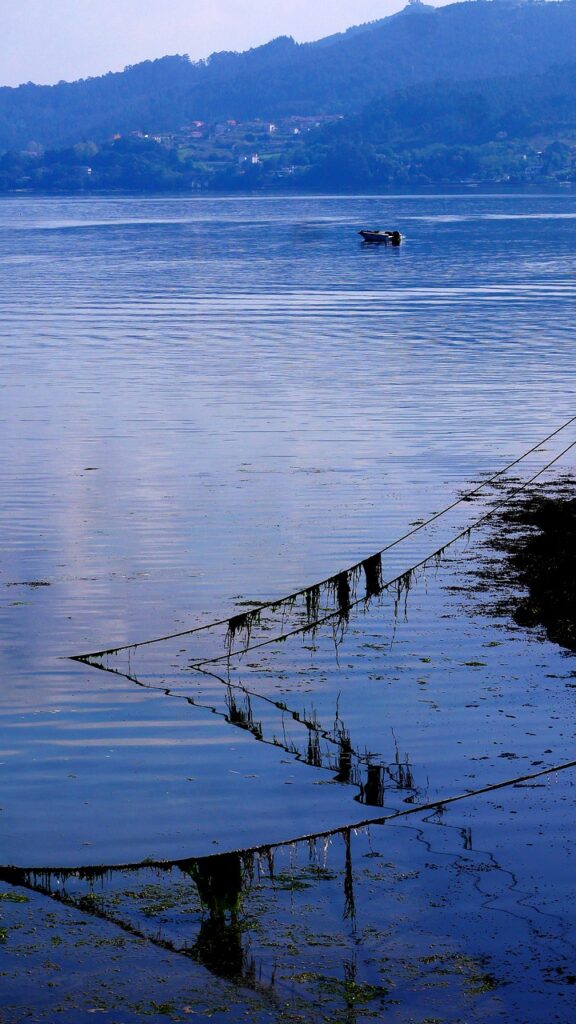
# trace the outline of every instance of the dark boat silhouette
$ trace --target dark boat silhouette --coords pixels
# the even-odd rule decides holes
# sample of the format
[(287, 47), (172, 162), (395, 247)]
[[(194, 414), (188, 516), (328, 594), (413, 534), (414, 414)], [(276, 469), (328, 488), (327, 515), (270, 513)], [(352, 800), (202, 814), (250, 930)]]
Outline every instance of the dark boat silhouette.
[(358, 231), (365, 242), (385, 244), (390, 245), (397, 246), (401, 244), (403, 237), (399, 231), (365, 230)]

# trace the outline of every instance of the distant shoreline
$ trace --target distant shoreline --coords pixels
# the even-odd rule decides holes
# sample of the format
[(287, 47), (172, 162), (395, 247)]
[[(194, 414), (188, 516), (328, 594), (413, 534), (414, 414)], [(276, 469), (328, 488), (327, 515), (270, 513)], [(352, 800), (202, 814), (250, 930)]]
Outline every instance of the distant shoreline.
[(91, 199), (106, 198), (142, 198), (191, 200), (190, 199), (251, 199), (264, 198), (270, 199), (341, 198), (369, 198), (446, 196), (450, 197), (483, 196), (563, 195), (576, 191), (576, 182), (541, 184), (531, 184), (478, 182), (473, 184), (439, 184), (428, 189), (421, 186), (388, 189), (382, 192), (338, 189), (333, 191), (306, 189), (290, 190), (265, 189), (220, 191), (207, 189), (188, 191), (106, 189), (102, 190), (51, 190), (17, 189), (0, 191), (0, 199), (29, 198)]

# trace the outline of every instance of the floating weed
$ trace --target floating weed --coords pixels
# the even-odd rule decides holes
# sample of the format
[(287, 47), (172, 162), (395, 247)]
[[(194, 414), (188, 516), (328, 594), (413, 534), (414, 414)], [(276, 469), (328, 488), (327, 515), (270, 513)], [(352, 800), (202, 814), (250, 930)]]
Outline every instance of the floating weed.
[(296, 984), (309, 985), (315, 985), (320, 993), (336, 997), (343, 1000), (349, 1006), (361, 1005), (377, 1000), (388, 999), (389, 991), (386, 987), (365, 983), (361, 983), (349, 978), (341, 979), (329, 976), (325, 976), (313, 971), (305, 971), (291, 977)]
[(5, 901), (15, 903), (28, 903), (29, 899), (26, 895), (10, 891), (0, 893), (0, 901)]
[(174, 1004), (170, 1003), (157, 1003), (152, 1000), (150, 1006), (152, 1011), (161, 1015), (168, 1016), (176, 1014), (177, 1008)]
[(482, 964), (465, 954), (439, 954), (420, 957), (420, 964), (432, 967), (434, 975), (440, 979), (447, 976), (461, 976), (465, 990), (472, 996), (476, 996), (491, 992), (499, 988), (501, 983), (492, 975), (482, 970)]
[(301, 877), (297, 877), (286, 873), (281, 873), (276, 875), (274, 880), (275, 888), (286, 891), (303, 891), (312, 888), (312, 881), (307, 881)]
[(500, 987), (500, 982), (491, 974), (485, 973), (483, 974), (473, 975), (466, 979), (465, 985), (470, 994), (474, 996), (480, 995), (494, 991)]
[(88, 913), (97, 912), (101, 912), (104, 902), (103, 897), (99, 896), (94, 893), (88, 893), (81, 896), (78, 900), (78, 908), (85, 911)]
[(30, 589), (37, 589), (51, 586), (50, 582), (46, 580), (32, 580), (30, 581), (24, 581), (9, 583), (6, 584), (7, 587), (26, 587)]
[(322, 865), (318, 864), (310, 864), (303, 867), (301, 871), (302, 877), (308, 877), (316, 880), (320, 879), (325, 880), (336, 880), (338, 877), (337, 873)]
[(342, 938), (339, 936), (332, 933), (325, 934), (317, 933), (307, 933), (303, 936), (307, 946), (311, 948), (325, 948), (330, 949), (335, 946), (341, 946), (342, 942)]

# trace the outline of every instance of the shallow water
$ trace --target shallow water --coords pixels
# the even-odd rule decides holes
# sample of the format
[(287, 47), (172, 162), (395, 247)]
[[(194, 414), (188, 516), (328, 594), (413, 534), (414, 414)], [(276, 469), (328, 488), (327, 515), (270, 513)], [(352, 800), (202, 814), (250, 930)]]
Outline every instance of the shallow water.
[[(518, 629), (502, 612), (490, 612), (481, 569), (492, 558), (489, 521), (397, 588), (318, 629), (228, 661), (225, 627), (97, 660), (110, 673), (68, 659), (71, 655), (112, 648), (210, 623), (331, 576), (374, 553), (531, 448), (574, 414), (573, 312), (576, 295), (576, 198), (558, 195), (278, 199), (8, 199), (0, 202), (1, 504), (0, 862), (34, 868), (136, 864), (148, 858), (171, 860), (286, 841), (461, 793), (569, 760), (574, 750), (572, 659), (536, 631)], [(384, 580), (406, 572), (476, 520), (502, 493), (487, 489), (383, 557)], [(509, 473), (519, 486), (576, 438), (574, 425)], [(259, 624), (251, 642), (273, 639), (303, 622), (298, 607), (283, 606)], [(376, 224), (401, 226), (407, 240), (399, 250), (361, 245), (354, 231)], [(574, 448), (544, 479), (574, 468)], [(524, 813), (535, 828), (542, 812), (537, 804)]]
[[(576, 927), (572, 899), (574, 840), (571, 821), (574, 798), (573, 780), (564, 772), (543, 782), (509, 789), (504, 800), (498, 795), (477, 797), (445, 812), (431, 811), (422, 816), (240, 856), (232, 854), (168, 866), (90, 873), (1, 873), (0, 896), (8, 938), (3, 962), (5, 995), (3, 1019), (12, 1024), (30, 1009), (30, 979), (34, 980), (34, 1020), (89, 1021), (96, 1012), (104, 1021), (183, 1020), (195, 1015), (220, 1022), (232, 1019), (285, 1024), (302, 1020), (363, 1023), (372, 1020), (458, 1023), (469, 1022), (549, 1021), (565, 1024), (572, 1020)], [(21, 957), (26, 957), (27, 972), (22, 976)], [(105, 975), (106, 985), (94, 986)]]

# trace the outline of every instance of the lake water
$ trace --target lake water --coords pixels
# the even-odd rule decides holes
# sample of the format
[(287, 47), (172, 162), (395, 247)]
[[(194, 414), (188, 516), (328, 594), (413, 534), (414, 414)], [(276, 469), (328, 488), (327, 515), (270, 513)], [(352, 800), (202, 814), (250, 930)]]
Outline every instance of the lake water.
[[(179, 861), (285, 843), (475, 790), (574, 759), (574, 659), (537, 631), (518, 628), (492, 596), (487, 578), (505, 570), (493, 551), (491, 519), (392, 588), (371, 596), (369, 575), (350, 578), (357, 604), (343, 611), (338, 581), (312, 597), (320, 628), (301, 633), (311, 608), (284, 602), (232, 636), (224, 625), (138, 648), (130, 645), (215, 623), (324, 580), (374, 554), (536, 446), (505, 478), (519, 487), (576, 439), (575, 424), (538, 448), (575, 410), (576, 197), (568, 194), (373, 198), (5, 199), (0, 202), (1, 530), (0, 587), (0, 864), (25, 869), (64, 869)], [(575, 929), (568, 893), (572, 847), (565, 825), (573, 799), (574, 769), (518, 790), (455, 805), (441, 821), (422, 815), (365, 832), (333, 854), (299, 854), (304, 876), (284, 888), (238, 864), (244, 890), (256, 893), (256, 914), (270, 931), (292, 914), (281, 893), (314, 890), (324, 935), (331, 932), (341, 877), (349, 937), (314, 963), (310, 948), (278, 988), (269, 947), (236, 950), (237, 972), (219, 971), (198, 938), (200, 969), (269, 998), (271, 988), (333, 1016), (351, 1002), (358, 1021), (385, 1010), (390, 1020), (471, 1020), (564, 1021)], [(383, 556), (382, 578), (392, 581), (481, 518), (503, 493), (488, 486)], [(369, 226), (399, 226), (407, 238), (399, 249), (362, 245), (356, 231)], [(164, 887), (163, 924), (173, 947), (180, 943), (172, 876), (141, 885)], [(404, 941), (417, 928), (413, 948), (391, 952), (394, 980), (383, 981), (382, 944)], [(450, 1017), (441, 992), (428, 999), (429, 973), (445, 978), (455, 1006)], [(574, 469), (574, 448), (541, 479), (553, 481)], [(127, 922), (134, 914), (117, 896), (132, 884), (117, 872), (110, 883)], [(381, 910), (408, 881), (405, 910)], [(396, 864), (391, 875), (357, 869), (380, 860)], [(88, 665), (70, 657), (125, 647)], [(65, 882), (42, 875), (43, 901)], [(496, 888), (480, 892), (489, 860)], [(354, 874), (359, 894), (351, 914), (348, 883)], [(298, 843), (277, 853), (293, 866)], [(26, 874), (19, 883), (38, 889), (38, 876)], [(366, 913), (362, 943), (357, 942), (359, 914)], [(71, 1010), (75, 1023), (92, 1007)], [(279, 1009), (257, 1009), (279, 1021)]]

